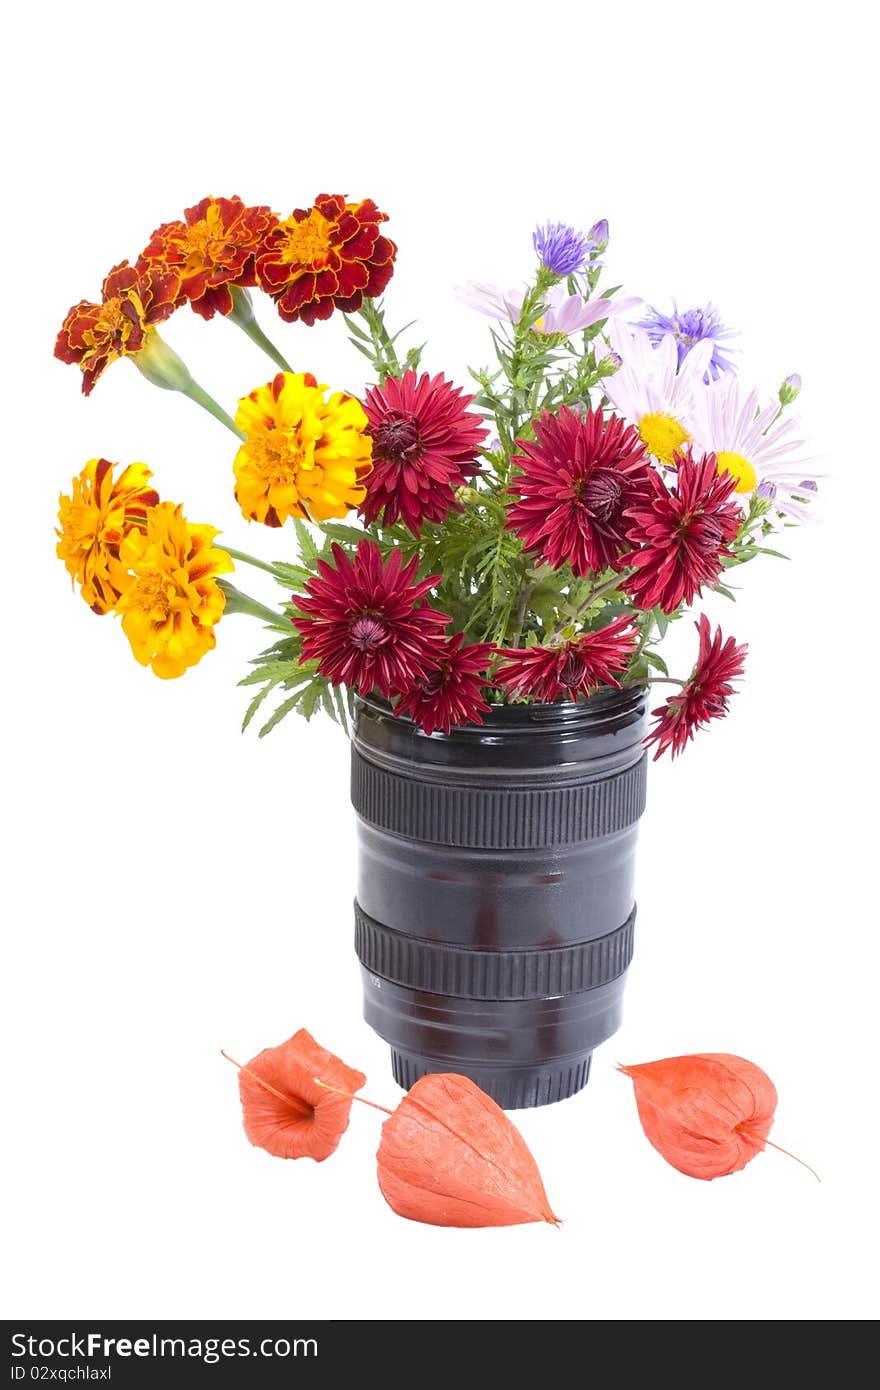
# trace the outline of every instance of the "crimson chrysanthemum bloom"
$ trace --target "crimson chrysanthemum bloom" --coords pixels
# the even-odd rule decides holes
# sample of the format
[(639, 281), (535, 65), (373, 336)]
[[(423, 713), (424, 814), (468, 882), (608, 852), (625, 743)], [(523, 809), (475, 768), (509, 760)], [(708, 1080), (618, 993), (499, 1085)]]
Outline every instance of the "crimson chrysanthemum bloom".
[(634, 548), (622, 561), (637, 568), (626, 585), (636, 604), (645, 610), (658, 606), (666, 613), (672, 613), (683, 601), (689, 604), (702, 593), (702, 586), (715, 584), (721, 572), (723, 558), (732, 555), (728, 544), (735, 538), (743, 517), (739, 507), (728, 500), (735, 489), (737, 480), (731, 473), (718, 474), (716, 455), (710, 454), (696, 461), (690, 453), (674, 455), (677, 472), (671, 491), (657, 472), (649, 473), (650, 498), (630, 508), (627, 538)]
[(382, 515), (384, 525), (391, 525), (400, 518), (416, 537), (425, 522), (440, 522), (456, 504), (453, 490), (471, 478), (477, 470), (475, 456), (487, 430), (480, 417), (466, 409), (474, 399), (446, 381), (442, 373), (434, 377), (409, 370), (400, 379), (388, 378), (383, 386), (368, 390), (365, 403), (373, 445), (372, 453), (373, 471), (367, 482), (367, 494), (359, 509), (368, 525)]
[(175, 308), (180, 282), (177, 271), (166, 267), (134, 267), (124, 260), (109, 272), (102, 285), (102, 301), (98, 303), (82, 300), (69, 310), (57, 338), (54, 355), (63, 362), (81, 366), (83, 394), (89, 394), (106, 366), (120, 356), (137, 354), (145, 345), (150, 326), (168, 318)]
[(309, 325), (328, 318), (336, 308), (352, 313), (360, 308), (364, 299), (381, 295), (392, 275), (397, 246), (378, 231), (381, 223), (389, 220), (370, 198), (357, 203), (347, 203), (344, 195), (319, 194), (311, 208), (296, 210), (267, 233), (255, 264), (259, 285), (275, 299), (281, 317), (288, 322), (300, 319)]
[(482, 723), (482, 713), (489, 709), (483, 693), (486, 670), (494, 650), (490, 643), (473, 643), (463, 647), (463, 632), (446, 638), (438, 658), (438, 665), (419, 677), (410, 689), (406, 690), (394, 708), (397, 715), (407, 714), (429, 735), (438, 730), (449, 733), (453, 725), (468, 723)]
[(414, 583), (419, 558), (415, 557), (402, 568), (400, 550), (393, 550), (385, 564), (377, 543), (365, 540), (360, 542), (353, 562), (336, 543), (331, 547), (335, 566), (318, 560), (319, 577), (307, 580), (308, 595), (294, 595), (294, 602), (305, 616), (292, 619), (303, 638), (302, 660), (317, 660), (319, 672), (336, 685), (342, 684), (368, 695), (373, 690), (386, 697), (402, 693), (438, 664), (444, 649), (444, 629), (449, 617), (419, 602), (439, 580), (439, 574)]
[(699, 650), (697, 662), (691, 675), (679, 694), (670, 697), (665, 704), (652, 711), (656, 721), (645, 741), (646, 747), (656, 743), (655, 760), (671, 747), (673, 758), (682, 752), (694, 733), (712, 720), (726, 716), (729, 697), (736, 693), (730, 682), (742, 675), (748, 644), (737, 644), (732, 637), (724, 638), (719, 626), (712, 636), (708, 619), (704, 613), (695, 624), (699, 634)]
[(537, 645), (523, 649), (498, 649), (503, 662), (494, 675), (493, 682), (515, 697), (529, 696), (539, 702), (550, 703), (562, 695), (574, 701), (581, 695), (587, 696), (602, 684), (618, 687), (620, 683), (616, 677), (625, 667), (637, 644), (637, 633), (632, 627), (632, 615), (622, 615), (602, 629), (551, 646)]
[(191, 308), (203, 318), (210, 319), (217, 313), (228, 315), (234, 306), (230, 286), (248, 287), (256, 284), (254, 257), (269, 231), (279, 221), (268, 206), (248, 207), (238, 195), (230, 198), (207, 197), (185, 211), (184, 219), (161, 224), (153, 233), (139, 260), (139, 264), (154, 265), (174, 270), (180, 275), (179, 302), (189, 301)]
[(527, 550), (540, 552), (541, 558), (555, 569), (567, 562), (578, 577), (614, 566), (626, 546), (627, 508), (648, 496), (646, 451), (637, 430), (615, 415), (606, 418), (600, 408), (581, 415), (563, 406), (557, 414), (546, 411), (534, 422), (536, 441), (517, 440), (521, 453), (511, 459), (521, 470), (510, 490), (518, 499), (507, 508), (507, 526), (521, 537)]

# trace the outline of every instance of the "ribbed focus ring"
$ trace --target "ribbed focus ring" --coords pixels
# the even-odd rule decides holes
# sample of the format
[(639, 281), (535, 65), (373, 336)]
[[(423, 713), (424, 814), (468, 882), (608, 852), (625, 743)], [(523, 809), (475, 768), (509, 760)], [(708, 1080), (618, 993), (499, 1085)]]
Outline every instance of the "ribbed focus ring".
[(606, 936), (573, 945), (537, 950), (483, 951), (410, 937), (376, 922), (355, 903), (355, 947), (360, 962), (371, 973), (396, 984), (426, 992), (471, 999), (490, 1000), (546, 999), (586, 990), (608, 983), (622, 974), (630, 964), (633, 951), (635, 908), (622, 926)]
[(647, 756), (633, 766), (610, 777), (591, 782), (540, 789), (454, 786), (417, 780), (382, 769), (352, 750), (351, 800), (357, 813), (373, 826), (423, 842), (474, 848), (524, 849), (578, 843), (602, 837), (636, 824), (646, 806)]

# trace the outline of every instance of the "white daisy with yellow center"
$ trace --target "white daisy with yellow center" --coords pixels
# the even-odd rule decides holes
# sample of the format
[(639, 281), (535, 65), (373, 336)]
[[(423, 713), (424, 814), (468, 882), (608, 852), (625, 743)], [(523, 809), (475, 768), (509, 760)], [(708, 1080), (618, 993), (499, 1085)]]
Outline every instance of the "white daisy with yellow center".
[(692, 440), (692, 414), (694, 397), (709, 363), (713, 349), (712, 341), (707, 339), (695, 344), (687, 354), (679, 367), (677, 346), (672, 334), (666, 334), (656, 349), (645, 332), (613, 321), (610, 326), (611, 347), (621, 360), (619, 370), (603, 381), (603, 389), (619, 413), (632, 425), (636, 426), (649, 453), (665, 466), (673, 465), (675, 455)]
[(693, 442), (703, 451), (717, 455), (719, 473), (729, 472), (737, 479), (735, 492), (744, 496), (755, 491), (772, 502), (774, 509), (799, 521), (807, 518), (807, 504), (816, 490), (816, 475), (811, 472), (812, 460), (805, 455), (803, 441), (797, 438), (798, 424), (794, 418), (781, 418), (778, 400), (759, 411), (757, 390), (747, 393), (736, 377), (728, 373), (709, 385), (704, 385), (695, 395), (692, 414)]

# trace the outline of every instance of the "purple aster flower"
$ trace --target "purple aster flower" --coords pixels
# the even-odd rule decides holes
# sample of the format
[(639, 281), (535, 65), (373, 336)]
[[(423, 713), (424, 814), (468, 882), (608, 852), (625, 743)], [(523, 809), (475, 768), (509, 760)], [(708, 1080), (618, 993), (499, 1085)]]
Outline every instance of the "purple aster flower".
[(603, 218), (596, 222), (587, 234), (588, 239), (597, 251), (603, 251), (607, 246), (609, 239), (609, 225), (608, 220)]
[(584, 269), (590, 258), (593, 244), (587, 235), (564, 223), (548, 223), (544, 226), (538, 226), (533, 234), (533, 246), (544, 266), (557, 276), (566, 276)]
[(704, 340), (712, 340), (713, 352), (704, 379), (708, 382), (716, 380), (725, 372), (735, 371), (734, 365), (727, 355), (726, 341), (738, 334), (722, 325), (719, 312), (713, 305), (680, 311), (673, 300), (673, 314), (666, 315), (649, 306), (648, 316), (636, 325), (645, 331), (655, 347), (659, 346), (665, 336), (671, 333), (676, 343), (679, 367), (694, 344)]

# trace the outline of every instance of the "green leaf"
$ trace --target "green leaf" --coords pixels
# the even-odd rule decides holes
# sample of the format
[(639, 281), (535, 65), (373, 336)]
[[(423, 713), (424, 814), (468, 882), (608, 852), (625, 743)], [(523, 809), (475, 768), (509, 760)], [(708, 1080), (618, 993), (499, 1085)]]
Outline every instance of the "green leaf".
[(356, 544), (365, 539), (366, 535), (365, 530), (337, 522), (325, 522), (320, 526), (323, 534), (333, 540), (350, 544)]
[(372, 347), (356, 341), (352, 341), (352, 345), (373, 363), (375, 364), (375, 351)]
[(295, 685), (303, 683), (311, 678), (312, 672), (297, 669), (290, 661), (282, 663), (267, 663), (242, 678), (237, 684), (243, 687), (261, 683), (267, 681), (271, 684), (285, 683), (285, 688), (291, 688)]
[(658, 670), (664, 675), (668, 676), (668, 667), (664, 659), (657, 653), (651, 650), (645, 650), (642, 654), (644, 660), (652, 667)]
[(343, 314), (344, 321), (349, 331), (356, 337), (366, 342), (370, 342), (369, 335), (355, 322), (353, 318), (346, 314)]
[(312, 717), (318, 707), (326, 688), (325, 682), (313, 681), (302, 694), (299, 704), (298, 712), (304, 716), (307, 721)]
[(281, 586), (287, 589), (302, 587), (303, 582), (312, 577), (312, 572), (302, 566), (283, 562), (273, 562), (273, 573), (276, 580)]
[(294, 525), (301, 557), (309, 570), (313, 570), (319, 553), (318, 547), (306, 524), (300, 518), (294, 518)]
[(278, 707), (267, 722), (259, 731), (259, 737), (263, 738), (290, 712), (294, 709), (301, 698), (303, 692), (299, 691), (292, 696)]
[[(246, 731), (254, 716), (274, 686), (274, 682), (268, 682), (264, 686), (252, 699), (249, 704), (244, 715), (241, 727), (242, 732)], [(246, 680), (238, 683), (243, 684), (247, 683)]]

